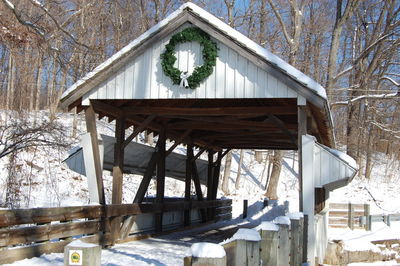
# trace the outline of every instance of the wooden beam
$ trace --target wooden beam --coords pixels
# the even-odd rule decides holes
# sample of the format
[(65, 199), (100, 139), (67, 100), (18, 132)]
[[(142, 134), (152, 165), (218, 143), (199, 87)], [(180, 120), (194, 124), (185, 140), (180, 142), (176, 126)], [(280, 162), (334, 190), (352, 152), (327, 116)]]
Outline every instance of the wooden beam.
[(284, 134), (289, 137), (293, 144), (296, 144), (297, 142), (296, 138), (295, 137), (286, 127), (284, 122), (274, 115), (273, 114), (269, 114), (268, 116), (271, 121), (276, 124), (277, 127), (281, 129)]
[(149, 123), (153, 121), (156, 116), (157, 115), (150, 115), (139, 125), (135, 128), (132, 134), (124, 141), (123, 146), (124, 147), (125, 147), (141, 132), (147, 127)]
[(298, 148), (298, 166), (299, 172), (298, 170), (299, 188), (299, 211), (302, 212), (303, 210), (303, 204), (302, 189), (303, 185), (302, 166), (303, 162), (302, 153), (302, 136), (307, 134), (307, 107), (305, 106), (298, 106), (298, 140), (297, 144)]
[[(159, 134), (159, 138), (160, 144), (159, 143), (157, 154), (158, 152), (156, 175), (157, 180), (156, 191), (156, 203), (163, 203), (164, 199), (165, 187), (165, 169), (166, 153), (165, 149), (166, 139), (166, 129), (162, 129)], [(155, 218), (155, 231), (157, 232), (161, 232), (162, 230), (163, 213), (162, 212), (160, 213), (156, 213)]]
[[(195, 161), (193, 161), (191, 162), (192, 168), (192, 176), (195, 187), (197, 198), (198, 201), (202, 201), (204, 200), (201, 188), (200, 179), (198, 172), (197, 166)], [(200, 215), (203, 223), (207, 221), (206, 213), (206, 210), (204, 209), (200, 209)]]
[[(228, 130), (246, 129), (250, 128), (261, 129), (273, 129), (278, 126), (274, 123), (263, 122), (255, 121), (246, 121), (242, 120), (234, 121), (228, 121), (222, 122), (222, 119), (220, 122), (196, 121), (191, 120), (189, 121), (180, 121), (168, 124), (168, 127), (177, 130), (187, 129), (210, 130), (212, 131), (216, 129), (230, 129)], [(284, 125), (289, 129), (297, 129), (297, 124), (290, 124), (288, 123)]]
[(166, 157), (167, 156), (180, 144), (181, 144), (181, 143), (192, 131), (193, 130), (190, 129), (186, 130), (176, 141), (175, 139), (175, 143), (170, 147), (166, 153)]
[[(151, 156), (141, 182), (134, 199), (132, 203), (142, 203), (148, 188), (151, 180), (155, 170), (157, 161), (158, 154), (155, 151)], [(123, 239), (127, 238), (135, 221), (135, 217), (133, 216), (128, 216), (124, 221), (121, 227), (120, 238)], [(158, 142), (156, 146), (157, 147), (159, 142)]]
[[(192, 169), (193, 149), (193, 145), (188, 145), (187, 147), (186, 166), (185, 186), (185, 201), (189, 202), (190, 200), (191, 193), (190, 189), (191, 189)], [(184, 213), (184, 225), (186, 226), (190, 225), (190, 210), (186, 210)]]
[[(207, 199), (208, 201), (212, 200), (212, 191), (213, 183), (214, 161), (214, 152), (211, 150), (209, 150), (208, 153), (208, 162), (207, 181)], [(211, 220), (212, 218), (212, 210), (213, 209), (209, 208), (207, 210), (207, 220)]]
[[(112, 105), (107, 104), (98, 100), (94, 100), (92, 101), (94, 109), (98, 112), (103, 112), (108, 109), (108, 114), (116, 117), (125, 115), (124, 111), (119, 108)], [(126, 117), (126, 121), (136, 125), (143, 124), (144, 118), (137, 116), (130, 116)], [(168, 128), (167, 137), (170, 139), (177, 140), (182, 134), (172, 128)], [(161, 131), (163, 127), (162, 125), (154, 123), (155, 122), (150, 122), (146, 129), (155, 132), (155, 133)], [(201, 147), (205, 147), (205, 146), (209, 147), (208, 143), (205, 142), (200, 139), (191, 141), (195, 145)], [(221, 151), (221, 148), (216, 146), (211, 146), (211, 148), (217, 151)], [(188, 130), (185, 127), (184, 130)]]
[[(112, 204), (122, 204), (122, 193), (123, 175), (124, 153), (124, 149), (123, 144), (125, 136), (125, 121), (124, 117), (119, 117), (116, 121), (115, 135), (116, 141), (114, 149), (114, 163), (113, 170), (112, 175), (113, 173), (112, 196)], [(115, 217), (111, 219), (111, 231), (112, 243), (119, 239), (120, 233), (121, 217)]]
[(265, 114), (266, 115), (270, 113), (278, 115), (289, 114), (296, 114), (296, 108), (292, 106), (271, 106), (249, 107), (183, 107), (153, 107), (126, 107), (122, 109), (126, 115), (136, 115), (140, 114), (144, 115), (155, 114), (162, 116), (170, 115), (185, 116), (203, 116), (205, 115), (210, 116), (233, 115), (247, 115), (257, 116), (261, 114)]
[(100, 160), (100, 155), (97, 130), (95, 113), (92, 106), (89, 106), (85, 111), (85, 115), (87, 131), (90, 133), (91, 143), (95, 169), (97, 188), (99, 203), (103, 205), (105, 204), (105, 200), (103, 180), (103, 171)]

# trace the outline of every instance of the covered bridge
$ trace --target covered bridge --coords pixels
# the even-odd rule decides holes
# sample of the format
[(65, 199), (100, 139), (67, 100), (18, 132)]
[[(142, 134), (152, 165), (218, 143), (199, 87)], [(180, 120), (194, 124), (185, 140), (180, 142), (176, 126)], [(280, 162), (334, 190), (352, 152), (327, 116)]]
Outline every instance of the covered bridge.
[[(319, 143), (334, 148), (333, 128), (325, 90), (313, 80), (215, 17), (192, 3), (186, 3), (166, 18), (133, 41), (72, 86), (62, 96), (61, 107), (85, 112), (92, 154), (95, 192), (98, 202), (106, 205), (102, 177), (102, 158), (99, 147), (96, 120), (105, 117), (115, 122), (115, 143), (112, 169), (113, 177), (112, 200), (111, 204), (121, 204), (125, 156), (124, 150), (139, 133), (145, 130), (158, 136), (157, 144), (143, 171), (143, 179), (134, 201), (142, 201), (154, 172), (157, 180), (156, 203), (163, 204), (166, 170), (166, 158), (180, 143), (187, 146), (185, 177), (185, 201), (190, 202), (190, 185), (193, 179), (198, 200), (212, 203), (216, 199), (221, 159), (231, 149), (260, 149), (301, 150), (301, 136), (308, 134), (313, 135)], [(133, 218), (123, 220), (119, 216), (110, 222), (113, 240), (125, 237), (132, 226)], [(203, 196), (195, 162), (203, 152), (208, 152), (208, 166), (206, 176), (207, 193)], [(157, 213), (155, 220), (155, 230), (162, 231), (163, 213)], [(215, 212), (210, 208), (202, 213), (202, 221), (214, 219)], [(174, 141), (174, 145), (166, 151), (166, 139)], [(190, 213), (185, 211), (185, 225), (190, 221)], [(125, 130), (133, 125), (133, 133), (125, 135)], [(217, 46), (217, 58), (213, 57), (213, 44)], [(299, 153), (300, 168), (303, 154)], [(302, 184), (302, 170), (298, 176)], [(171, 53), (177, 60), (171, 59)]]

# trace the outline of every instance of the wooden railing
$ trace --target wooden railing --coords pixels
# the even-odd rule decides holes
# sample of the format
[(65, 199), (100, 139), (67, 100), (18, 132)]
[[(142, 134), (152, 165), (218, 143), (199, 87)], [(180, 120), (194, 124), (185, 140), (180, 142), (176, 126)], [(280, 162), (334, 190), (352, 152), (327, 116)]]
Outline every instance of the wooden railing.
[(370, 215), (370, 208), (369, 204), (364, 204), (342, 203), (329, 203), (329, 227), (348, 227), (353, 230), (355, 228), (364, 228), (369, 230), (370, 226), (369, 222), (363, 223), (361, 221), (361, 217)]
[(62, 207), (56, 208), (40, 208), (26, 209), (0, 210), (0, 253), (1, 263), (10, 263), (17, 260), (38, 256), (44, 253), (57, 252), (62, 252), (64, 247), (74, 239), (79, 238), (85, 242), (98, 243), (104, 246), (111, 244), (109, 219), (120, 216), (134, 215), (138, 216), (142, 214), (161, 213), (198, 209), (213, 208), (215, 215), (212, 219), (213, 221), (231, 219), (231, 200), (193, 201), (167, 201), (162, 204), (151, 203), (95, 206)]

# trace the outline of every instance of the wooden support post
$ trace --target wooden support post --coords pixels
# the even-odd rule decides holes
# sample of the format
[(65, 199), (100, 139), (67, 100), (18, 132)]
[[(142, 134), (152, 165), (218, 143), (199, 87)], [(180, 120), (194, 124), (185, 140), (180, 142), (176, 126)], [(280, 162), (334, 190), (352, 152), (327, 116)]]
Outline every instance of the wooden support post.
[(276, 265), (289, 265), (290, 263), (290, 238), (291, 238), (289, 229), (290, 225), (286, 224), (278, 224), (279, 228), (278, 237), (278, 264)]
[[(262, 266), (274, 266), (279, 264), (277, 264), (278, 252), (278, 235), (279, 227), (276, 225), (271, 223), (267, 231), (263, 229), (260, 232), (261, 237), (260, 258), (262, 261)], [(267, 222), (262, 222), (265, 223), (269, 223)]]
[(300, 105), (298, 107), (298, 161), (298, 165), (299, 169), (298, 173), (299, 187), (299, 211), (303, 213), (303, 195), (302, 190), (303, 186), (302, 161), (303, 161), (302, 154), (302, 135), (306, 135), (307, 133), (307, 115), (305, 102)]
[[(189, 144), (187, 147), (186, 167), (185, 186), (185, 201), (188, 202), (190, 201), (191, 188), (192, 172), (192, 160), (191, 162), (193, 155), (193, 145)], [(184, 211), (184, 225), (186, 226), (190, 225), (190, 214), (191, 210), (190, 209)]]
[(290, 258), (290, 265), (293, 266), (301, 265), (301, 256), (302, 252), (301, 252), (300, 248), (302, 245), (301, 241), (300, 236), (303, 232), (299, 230), (303, 229), (300, 226), (300, 219), (291, 219), (291, 236), (290, 243), (291, 247)]
[(96, 119), (94, 110), (92, 105), (90, 105), (85, 111), (85, 115), (87, 131), (90, 133), (91, 143), (93, 155), (95, 170), (97, 183), (97, 187), (99, 203), (101, 204), (105, 204), (104, 188), (102, 174), (102, 168), (100, 160), (100, 153), (98, 140), (98, 136), (96, 124)]
[(302, 257), (302, 261), (303, 263), (307, 263), (307, 259), (308, 243), (308, 227), (309, 223), (308, 219), (308, 215), (304, 215), (303, 228), (303, 242), (302, 249), (303, 247)]
[(354, 230), (354, 205), (351, 203), (349, 203), (348, 206), (348, 227), (352, 230)]
[(364, 228), (365, 226), (365, 230), (370, 231), (371, 229), (370, 211), (370, 205), (368, 204), (364, 204), (364, 209), (365, 223)]
[[(211, 195), (212, 200), (216, 200), (217, 196), (218, 187), (219, 179), (220, 169), (222, 158), (222, 152), (218, 152), (218, 155), (216, 163), (213, 170), (213, 176), (212, 193), (212, 197)], [(213, 220), (215, 217), (215, 207), (213, 207), (211, 212), (211, 216)]]
[[(207, 184), (207, 199), (208, 201), (212, 200), (212, 194), (213, 180), (213, 176), (214, 166), (213, 168), (214, 152), (210, 150), (208, 152), (208, 165)], [(212, 210), (213, 209), (209, 208), (207, 210), (207, 220), (211, 220), (212, 218)]]
[(214, 166), (213, 175), (213, 179), (212, 194), (212, 198), (214, 201), (217, 197), (217, 195), (218, 187), (220, 170), (222, 158), (222, 152), (218, 152), (218, 156), (217, 158), (216, 165)]
[[(119, 117), (116, 121), (116, 126), (115, 135), (116, 141), (114, 149), (114, 160), (113, 173), (112, 196), (112, 204), (122, 204), (122, 192), (123, 174), (124, 152), (124, 148), (123, 144), (125, 136), (125, 118)], [(123, 217), (112, 217), (110, 223), (111, 221), (111, 227), (112, 245), (119, 238), (120, 230), (120, 225)]]
[[(195, 161), (193, 161), (192, 164), (192, 176), (195, 187), (197, 198), (198, 201), (202, 201), (204, 200), (201, 188), (200, 179), (199, 175), (198, 174), (197, 166)], [(204, 208), (200, 209), (200, 215), (203, 223), (207, 221), (206, 213), (206, 209), (202, 209)]]
[(247, 218), (248, 204), (248, 200), (243, 200), (243, 212), (242, 217), (243, 219)]
[[(156, 203), (162, 204), (164, 202), (165, 182), (165, 170), (166, 152), (165, 148), (166, 140), (166, 131), (164, 127), (159, 133), (159, 140), (160, 144), (157, 147), (157, 151), (158, 155), (156, 176), (157, 180), (156, 193)], [(155, 218), (155, 231), (158, 232), (162, 232), (163, 215), (162, 211), (161, 213), (156, 213)]]
[(384, 215), (383, 218), (384, 223), (388, 226), (390, 227), (391, 223), (390, 219), (390, 215)]

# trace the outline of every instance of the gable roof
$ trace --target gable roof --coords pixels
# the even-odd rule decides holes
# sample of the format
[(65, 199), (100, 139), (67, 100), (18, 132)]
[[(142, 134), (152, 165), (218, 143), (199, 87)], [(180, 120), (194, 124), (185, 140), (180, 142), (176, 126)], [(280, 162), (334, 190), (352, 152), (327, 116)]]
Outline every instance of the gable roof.
[(107, 79), (110, 74), (114, 73), (130, 60), (142, 53), (155, 41), (163, 38), (170, 34), (178, 27), (188, 22), (200, 28), (216, 39), (247, 56), (251, 61), (267, 71), (295, 90), (309, 102), (312, 104), (311, 111), (316, 112), (317, 120), (323, 121), (320, 126), (325, 128), (327, 139), (330, 140), (324, 143), (334, 145), (334, 136), (332, 131), (333, 125), (327, 100), (325, 89), (319, 84), (311, 78), (295, 68), (228, 25), (213, 15), (192, 3), (185, 3), (181, 7), (127, 45), (78, 81), (63, 93), (60, 103), (60, 108), (72, 108), (82, 103), (82, 97), (88, 93), (99, 84)]
[(88, 83), (96, 76), (110, 68), (115, 62), (126, 56), (133, 50), (142, 44), (146, 40), (166, 26), (172, 21), (176, 19), (186, 11), (188, 11), (196, 15), (214, 27), (218, 29), (240, 44), (242, 46), (248, 49), (260, 57), (266, 60), (267, 62), (306, 87), (317, 96), (325, 100), (327, 99), (326, 92), (324, 88), (314, 80), (306, 75), (266, 49), (262, 47), (241, 33), (231, 27), (213, 15), (194, 4), (189, 2), (182, 5), (181, 7), (127, 45), (108, 59), (98, 66), (92, 71), (79, 80), (64, 92), (61, 98), (61, 107), (66, 107), (77, 99), (75, 96), (78, 90)]

